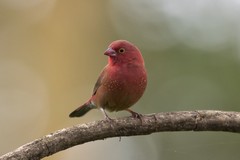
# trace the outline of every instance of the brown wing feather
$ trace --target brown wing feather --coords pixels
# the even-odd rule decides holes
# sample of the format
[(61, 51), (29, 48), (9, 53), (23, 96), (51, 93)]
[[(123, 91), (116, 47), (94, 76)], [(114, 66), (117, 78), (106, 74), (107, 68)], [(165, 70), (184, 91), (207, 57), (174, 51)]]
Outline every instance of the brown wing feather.
[(106, 76), (106, 72), (107, 66), (105, 67), (104, 68), (100, 74), (100, 76), (99, 76), (97, 81), (96, 82), (94, 87), (92, 96), (95, 95), (98, 89), (102, 84), (102, 83)]

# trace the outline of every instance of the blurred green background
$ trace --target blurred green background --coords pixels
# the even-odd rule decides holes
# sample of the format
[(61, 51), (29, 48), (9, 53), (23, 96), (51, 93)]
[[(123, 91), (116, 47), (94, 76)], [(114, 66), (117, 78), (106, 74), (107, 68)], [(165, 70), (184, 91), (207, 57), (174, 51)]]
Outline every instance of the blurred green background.
[[(130, 0), (83, 1), (43, 0), (0, 0), (0, 119), (0, 151), (1, 155), (35, 139), (61, 128), (104, 118), (98, 110), (93, 111), (81, 118), (69, 119), (68, 114), (90, 97), (93, 86), (100, 72), (107, 62), (107, 58), (103, 53), (111, 41), (118, 39), (125, 39), (131, 41), (139, 47), (144, 57), (149, 79), (148, 87), (143, 97), (132, 109), (143, 114), (170, 111), (195, 110), (206, 109), (239, 111), (240, 97), (240, 23), (239, 19), (240, 11), (240, 2), (236, 0), (200, 0)], [(240, 138), (238, 134), (215, 132), (167, 132), (143, 136), (122, 138), (121, 142), (116, 138), (92, 142), (63, 151), (45, 159), (50, 160), (73, 160), (77, 159), (120, 160), (184, 160), (189, 159), (200, 160), (205, 159), (232, 160), (239, 159)], [(128, 113), (119, 112), (110, 114), (111, 118), (129, 115)]]

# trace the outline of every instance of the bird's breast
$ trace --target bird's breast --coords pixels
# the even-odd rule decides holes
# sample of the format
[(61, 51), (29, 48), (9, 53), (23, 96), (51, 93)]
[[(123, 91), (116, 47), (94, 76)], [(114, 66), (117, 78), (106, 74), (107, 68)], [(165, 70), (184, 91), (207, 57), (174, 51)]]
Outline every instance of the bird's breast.
[(144, 67), (138, 68), (140, 67), (135, 67), (131, 68), (115, 68), (115, 70), (110, 71), (106, 80), (103, 84), (103, 85), (105, 92), (103, 99), (103, 104), (105, 108), (111, 111), (115, 111), (122, 110), (128, 108), (139, 100), (139, 99), (143, 94), (147, 84), (147, 79), (146, 72)]

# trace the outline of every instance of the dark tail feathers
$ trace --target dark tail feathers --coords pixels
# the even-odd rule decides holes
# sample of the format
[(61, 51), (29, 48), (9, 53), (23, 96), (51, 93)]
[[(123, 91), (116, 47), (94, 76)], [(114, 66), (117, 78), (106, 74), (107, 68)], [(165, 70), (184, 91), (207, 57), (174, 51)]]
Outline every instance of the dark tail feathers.
[(92, 109), (96, 107), (88, 101), (89, 102), (87, 102), (75, 110), (71, 113), (70, 112), (69, 117), (80, 117), (84, 115)]

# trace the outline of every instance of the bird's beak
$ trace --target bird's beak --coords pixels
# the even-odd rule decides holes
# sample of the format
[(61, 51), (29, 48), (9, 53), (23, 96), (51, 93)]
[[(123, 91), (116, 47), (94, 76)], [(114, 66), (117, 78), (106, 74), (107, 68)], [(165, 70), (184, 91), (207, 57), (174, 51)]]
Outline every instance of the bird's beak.
[(116, 51), (111, 48), (109, 48), (104, 52), (104, 56), (105, 55), (112, 57), (115, 57), (117, 55)]

